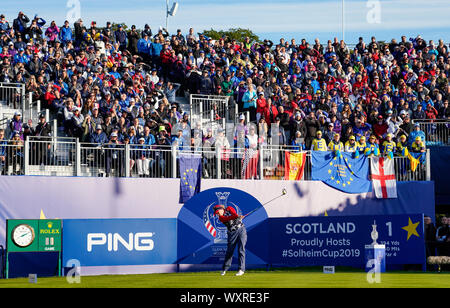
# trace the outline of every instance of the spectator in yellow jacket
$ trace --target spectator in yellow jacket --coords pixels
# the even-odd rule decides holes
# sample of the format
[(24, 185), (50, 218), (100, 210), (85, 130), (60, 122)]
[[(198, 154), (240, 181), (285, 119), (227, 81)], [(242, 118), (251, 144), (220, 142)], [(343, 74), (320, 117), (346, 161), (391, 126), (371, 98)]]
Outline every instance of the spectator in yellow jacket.
[(327, 151), (328, 149), (326, 144), (326, 140), (323, 138), (322, 137), (322, 133), (319, 129), (316, 134), (316, 138), (312, 141), (311, 150), (316, 151)]

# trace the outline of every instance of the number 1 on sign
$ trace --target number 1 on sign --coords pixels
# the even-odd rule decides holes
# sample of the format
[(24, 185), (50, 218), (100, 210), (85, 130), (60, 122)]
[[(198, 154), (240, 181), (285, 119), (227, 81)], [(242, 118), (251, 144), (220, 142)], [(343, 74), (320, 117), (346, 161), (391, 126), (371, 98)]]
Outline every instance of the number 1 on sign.
[(388, 228), (388, 236), (391, 237), (392, 235), (392, 221), (391, 223), (390, 221), (386, 223), (386, 225)]

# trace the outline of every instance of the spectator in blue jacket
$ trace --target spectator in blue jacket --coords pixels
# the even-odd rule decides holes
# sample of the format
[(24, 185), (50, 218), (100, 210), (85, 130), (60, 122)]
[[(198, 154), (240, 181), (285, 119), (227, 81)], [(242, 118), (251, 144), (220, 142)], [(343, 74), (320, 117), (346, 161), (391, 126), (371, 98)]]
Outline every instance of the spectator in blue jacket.
[(60, 28), (59, 37), (59, 39), (63, 46), (64, 46), (68, 45), (66, 44), (73, 41), (73, 34), (68, 21), (67, 20), (63, 23), (65, 24)]
[(151, 41), (147, 33), (143, 32), (143, 36), (140, 40), (139, 38), (137, 45), (138, 53), (147, 63), (150, 59), (150, 47), (152, 42)]
[(122, 24), (120, 24), (118, 28), (119, 29), (114, 32), (114, 35), (116, 43), (119, 43), (119, 50), (123, 52), (126, 50), (128, 42), (128, 37), (126, 32)]
[(1, 14), (0, 17), (0, 36), (2, 36), (4, 34), (9, 32), (10, 30), (10, 26), (8, 22), (6, 20), (5, 15)]
[(160, 43), (160, 39), (157, 37), (156, 37), (150, 47), (150, 56), (152, 60), (152, 66), (157, 68), (158, 67), (160, 66), (160, 55), (163, 48), (162, 44)]
[(89, 141), (90, 142), (99, 146), (104, 144), (108, 142), (108, 138), (104, 132), (101, 124), (97, 124), (96, 126), (96, 130), (90, 134)]
[(25, 40), (25, 36), (27, 31), (27, 23), (31, 20), (21, 11), (20, 11), (17, 18), (13, 20), (13, 28), (17, 34), (18, 33), (22, 38), (22, 40)]
[(408, 145), (411, 146), (415, 141), (417, 137), (420, 137), (422, 141), (424, 141), (426, 140), (425, 133), (420, 129), (420, 125), (417, 123), (416, 123), (412, 132), (409, 134), (408, 139)]

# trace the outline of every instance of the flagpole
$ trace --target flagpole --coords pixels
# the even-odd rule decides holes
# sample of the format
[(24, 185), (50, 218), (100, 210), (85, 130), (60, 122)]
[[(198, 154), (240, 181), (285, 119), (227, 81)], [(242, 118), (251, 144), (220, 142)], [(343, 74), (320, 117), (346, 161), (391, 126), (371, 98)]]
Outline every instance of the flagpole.
[(342, 0), (342, 39), (345, 43), (345, 0)]

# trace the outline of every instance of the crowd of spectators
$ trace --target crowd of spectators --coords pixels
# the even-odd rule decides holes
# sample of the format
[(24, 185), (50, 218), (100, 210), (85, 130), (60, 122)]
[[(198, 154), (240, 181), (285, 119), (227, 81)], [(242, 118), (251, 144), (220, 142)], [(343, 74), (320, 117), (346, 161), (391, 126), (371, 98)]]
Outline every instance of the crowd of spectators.
[[(402, 36), (400, 41), (380, 42), (374, 37), (367, 43), (361, 37), (353, 48), (335, 38), (323, 44), (317, 39), (313, 42), (280, 39), (277, 43), (266, 39), (256, 42), (246, 38), (241, 41), (227, 38), (212, 39), (190, 28), (184, 35), (180, 28), (174, 35), (161, 28), (154, 32), (148, 24), (140, 31), (133, 24), (129, 31), (125, 25), (108, 23), (101, 27), (93, 20), (89, 25), (79, 18), (72, 26), (68, 21), (59, 26), (52, 20), (49, 24), (40, 16), (29, 17), (20, 11), (17, 17), (0, 15), (0, 82), (26, 84), (26, 90), (48, 110), (67, 136), (79, 138), (81, 142), (100, 144), (123, 144), (168, 146), (175, 143), (181, 146), (236, 146), (240, 140), (245, 147), (254, 147), (271, 140), (280, 145), (289, 145), (298, 150), (324, 150), (358, 152), (367, 155), (406, 155), (405, 149), (416, 153), (424, 152), (427, 135), (413, 120), (433, 121), (450, 117), (449, 99), (450, 51), (443, 41), (427, 41), (419, 36), (412, 38)], [(185, 128), (191, 126), (188, 115), (176, 99), (187, 94), (226, 95), (241, 115), (236, 120), (237, 131), (230, 140), (223, 137), (223, 131), (190, 129), (191, 140), (185, 138)], [(19, 111), (11, 121), (8, 130), (0, 129), (0, 164), (8, 164), (8, 160), (22, 161), (19, 149), (8, 156), (3, 145), (19, 146), (27, 136), (51, 136), (52, 129), (42, 113), (36, 126), (30, 119), (25, 124)], [(436, 241), (448, 241), (448, 219), (436, 233)], [(132, 160), (147, 173), (149, 168), (133, 156)]]
[[(367, 43), (361, 37), (354, 48), (349, 48), (346, 43), (335, 38), (323, 44), (317, 39), (311, 44), (304, 39), (300, 42), (282, 39), (276, 44), (269, 40), (254, 42), (248, 38), (238, 41), (224, 37), (214, 40), (190, 28), (186, 35), (179, 28), (175, 34), (170, 34), (163, 27), (154, 32), (148, 24), (140, 31), (133, 24), (129, 30), (123, 25), (114, 26), (109, 22), (101, 28), (94, 21), (87, 25), (80, 18), (71, 26), (67, 20), (61, 27), (53, 21), (48, 24), (42, 17), (35, 15), (32, 19), (20, 12), (10, 23), (4, 15), (0, 15), (0, 82), (25, 83), (27, 91), (57, 118), (58, 124), (68, 136), (79, 138), (83, 142), (108, 143), (112, 136), (116, 136), (119, 143), (139, 144), (141, 137), (147, 145), (181, 142), (176, 124), (190, 125), (189, 116), (177, 102), (177, 97), (187, 94), (211, 94), (228, 96), (240, 113), (248, 113), (250, 122), (257, 128), (256, 134), (270, 138), (273, 126), (277, 127), (280, 137), (277, 144), (294, 146), (308, 150), (353, 150), (360, 146), (365, 154), (378, 155), (391, 153), (405, 154), (404, 148), (414, 151), (424, 152), (425, 133), (411, 122), (416, 119), (448, 119), (450, 112), (448, 104), (450, 93), (449, 76), (450, 72), (449, 47), (441, 40), (427, 42), (419, 36), (412, 38), (402, 36), (400, 41), (378, 42), (374, 36)], [(19, 113), (11, 123), (11, 135), (4, 138), (11, 139), (18, 134), (23, 141), (24, 134), (39, 134), (31, 122), (23, 124)]]

